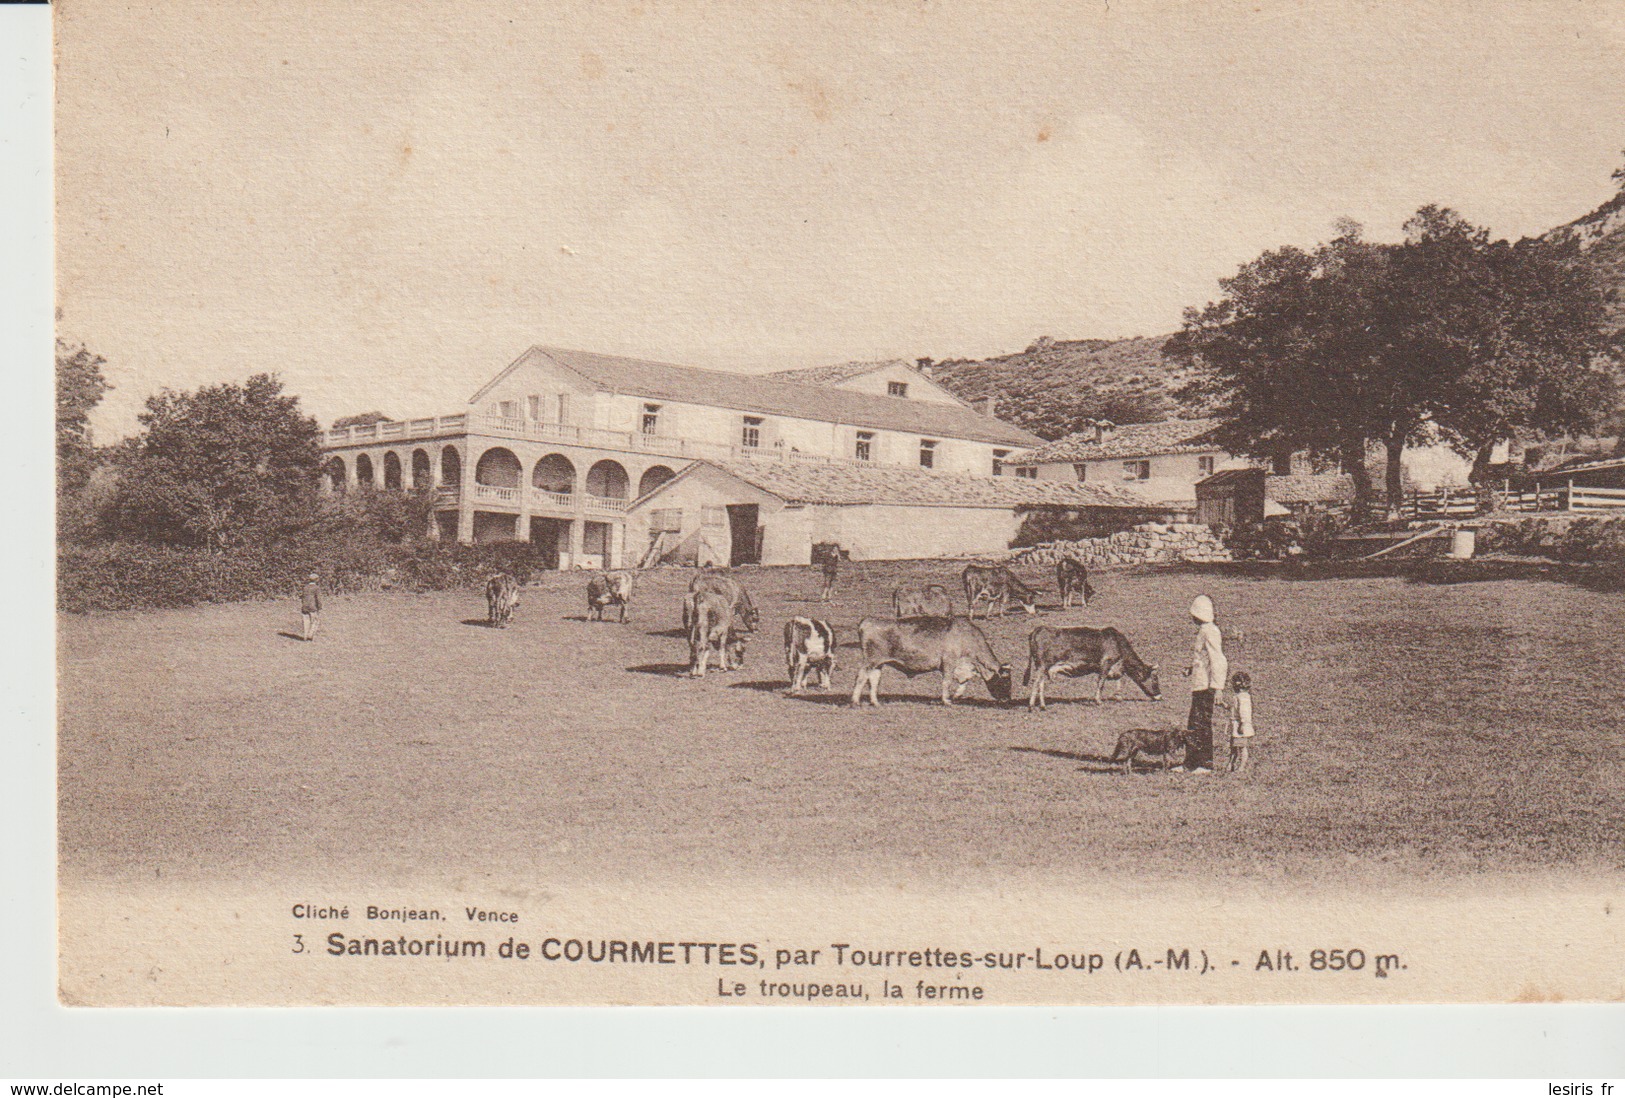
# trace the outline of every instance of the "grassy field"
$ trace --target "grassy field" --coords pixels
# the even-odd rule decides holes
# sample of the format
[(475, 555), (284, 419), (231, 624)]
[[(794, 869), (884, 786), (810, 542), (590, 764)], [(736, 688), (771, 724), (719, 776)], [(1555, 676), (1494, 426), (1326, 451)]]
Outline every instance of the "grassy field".
[[(787, 615), (819, 611), (846, 634), (904, 578), (958, 584), (951, 564), (854, 564), (830, 607), (807, 603), (818, 582), (806, 569), (742, 570), (764, 618), (745, 670), (694, 680), (682, 676), (686, 646), (674, 631), (686, 572), (644, 576), (628, 626), (583, 621), (585, 576), (552, 575), (528, 591), (511, 629), (488, 630), (477, 594), (389, 594), (330, 599), (319, 641), (299, 643), (294, 603), (60, 618), (60, 844), (64, 879), (212, 880), (242, 877), (485, 880), (538, 870), (580, 881), (772, 879), (854, 883), (983, 881), (1036, 874), (1058, 881), (1141, 874), (1150, 880), (1204, 876), (1334, 887), (1344, 882), (1444, 883), (1484, 873), (1568, 872), (1614, 876), (1625, 866), (1625, 617), (1622, 597), (1539, 580), (1428, 585), (1397, 578), (1297, 581), (1187, 572), (1097, 576), (1100, 597), (1087, 609), (995, 620), (987, 630), (996, 650), (1020, 670), (1033, 623), (1118, 625), (1163, 673), (1165, 700), (1152, 704), (1127, 685), (1123, 701), (1088, 705), (1084, 681), (1058, 684), (1047, 713), (994, 705), (979, 687), (954, 710), (935, 704), (939, 679), (886, 673), (881, 710), (848, 710), (855, 652), (843, 648), (833, 691), (789, 699), (777, 631)], [(1102, 761), (1122, 729), (1178, 725), (1185, 712), (1190, 597), (1204, 590), (1216, 599), (1234, 667), (1253, 672), (1260, 738), (1245, 776), (1119, 775)]]

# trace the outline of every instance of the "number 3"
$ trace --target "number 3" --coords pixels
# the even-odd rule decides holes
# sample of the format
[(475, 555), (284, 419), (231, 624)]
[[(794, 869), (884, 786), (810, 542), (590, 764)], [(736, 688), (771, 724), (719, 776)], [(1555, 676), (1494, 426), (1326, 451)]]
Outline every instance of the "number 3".
[(302, 934), (294, 934), (295, 947), (291, 951), (296, 954), (305, 952), (305, 948), (302, 939)]

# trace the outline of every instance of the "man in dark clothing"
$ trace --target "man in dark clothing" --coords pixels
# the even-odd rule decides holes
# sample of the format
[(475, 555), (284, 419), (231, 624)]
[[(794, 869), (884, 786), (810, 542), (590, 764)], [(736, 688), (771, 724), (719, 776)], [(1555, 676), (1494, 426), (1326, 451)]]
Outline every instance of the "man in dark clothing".
[(301, 596), (302, 630), (302, 638), (306, 641), (314, 641), (318, 627), (318, 616), (321, 610), (321, 602), (319, 586), (319, 574), (311, 573), (307, 578), (307, 582), (303, 588)]

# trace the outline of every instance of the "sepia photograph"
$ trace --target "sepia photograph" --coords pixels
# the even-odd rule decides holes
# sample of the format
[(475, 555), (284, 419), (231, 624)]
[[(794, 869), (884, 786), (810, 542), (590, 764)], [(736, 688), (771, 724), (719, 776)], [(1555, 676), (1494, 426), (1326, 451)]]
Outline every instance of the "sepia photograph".
[(1625, 994), (1618, 914), (1625, 890), (1625, 7), (1615, 4), (741, 2), (452, 4), (64, 0), (55, 7), (57, 876), (58, 996), (64, 1006), (924, 1006), (1621, 1002)]

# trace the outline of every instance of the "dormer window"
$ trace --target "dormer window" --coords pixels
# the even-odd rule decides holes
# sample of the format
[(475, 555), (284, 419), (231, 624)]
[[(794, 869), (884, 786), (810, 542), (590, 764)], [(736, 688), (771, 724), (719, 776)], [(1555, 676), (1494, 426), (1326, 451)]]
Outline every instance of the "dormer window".
[(888, 395), (894, 397), (907, 398), (908, 386), (907, 382), (894, 381), (888, 381)]

